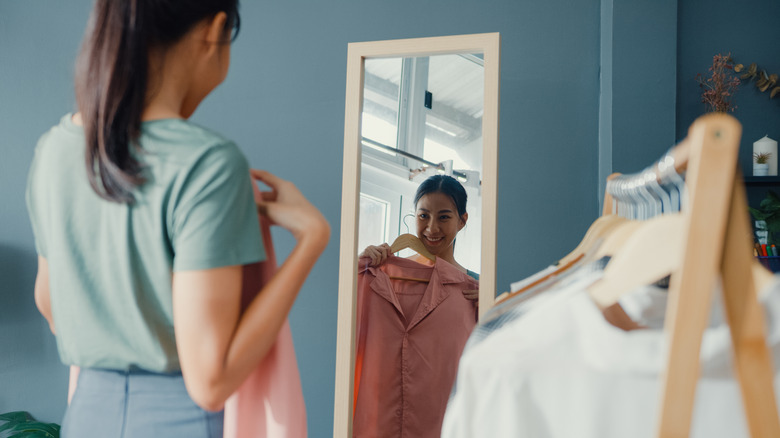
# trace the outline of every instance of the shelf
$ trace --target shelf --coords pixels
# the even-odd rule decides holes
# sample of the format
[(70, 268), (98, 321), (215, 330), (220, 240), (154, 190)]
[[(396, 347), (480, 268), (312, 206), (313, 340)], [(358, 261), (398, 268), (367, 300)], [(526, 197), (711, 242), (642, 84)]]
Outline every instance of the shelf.
[(780, 176), (745, 176), (744, 181), (746, 185), (775, 185), (780, 184)]
[(757, 260), (766, 268), (774, 273), (780, 273), (780, 256), (756, 256)]

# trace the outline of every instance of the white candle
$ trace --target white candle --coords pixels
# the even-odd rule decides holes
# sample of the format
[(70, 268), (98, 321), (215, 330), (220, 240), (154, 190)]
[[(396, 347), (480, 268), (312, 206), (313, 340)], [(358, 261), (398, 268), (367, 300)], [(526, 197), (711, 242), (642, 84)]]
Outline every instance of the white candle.
[(768, 162), (769, 166), (768, 176), (769, 175), (777, 176), (777, 162), (778, 146), (777, 141), (773, 140), (767, 136), (764, 137), (753, 143), (753, 154), (764, 153), (769, 153), (770, 157)]

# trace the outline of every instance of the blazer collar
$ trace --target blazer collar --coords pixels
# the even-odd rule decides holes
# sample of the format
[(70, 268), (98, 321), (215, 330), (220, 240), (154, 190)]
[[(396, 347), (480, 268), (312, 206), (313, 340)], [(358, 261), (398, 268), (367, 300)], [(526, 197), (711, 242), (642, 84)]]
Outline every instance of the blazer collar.
[[(384, 263), (391, 263), (397, 266), (418, 268), (423, 267), (428, 267), (433, 270), (429, 283), (418, 308), (407, 327), (407, 331), (410, 330), (442, 303), (454, 291), (459, 293), (463, 290), (476, 288), (478, 284), (474, 279), (463, 273), (449, 263), (438, 258), (432, 267), (404, 258), (390, 256)], [(394, 293), (390, 278), (380, 267), (369, 267), (370, 258), (363, 257), (359, 259), (358, 273), (368, 272), (372, 279), (370, 285), (370, 289), (393, 305), (399, 314), (403, 314), (400, 305)], [(463, 286), (457, 287), (458, 283)]]

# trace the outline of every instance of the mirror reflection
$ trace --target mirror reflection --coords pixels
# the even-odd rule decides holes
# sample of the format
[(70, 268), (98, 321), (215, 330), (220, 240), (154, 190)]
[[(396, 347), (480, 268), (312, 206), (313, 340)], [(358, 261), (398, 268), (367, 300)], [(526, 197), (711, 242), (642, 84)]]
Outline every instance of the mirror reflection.
[(357, 313), (353, 436), (438, 436), (460, 355), (477, 318), (481, 240), (482, 119), (484, 100), (484, 63), (481, 54), (464, 53), (425, 57), (365, 59), (364, 68), (358, 246)]

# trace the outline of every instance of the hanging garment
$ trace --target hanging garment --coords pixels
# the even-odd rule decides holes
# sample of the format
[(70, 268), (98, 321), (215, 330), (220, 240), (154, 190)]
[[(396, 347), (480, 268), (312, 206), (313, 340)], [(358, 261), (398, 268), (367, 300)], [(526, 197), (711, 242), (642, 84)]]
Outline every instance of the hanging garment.
[[(602, 275), (605, 268), (611, 257), (602, 257), (601, 259), (591, 262), (578, 265), (576, 269), (570, 269), (557, 275), (551, 276), (536, 274), (529, 279), (514, 283), (522, 286), (534, 283), (540, 283), (529, 290), (519, 295), (511, 296), (490, 309), (482, 318), (471, 334), (464, 349), (464, 354), (487, 337), (497, 330), (528, 313), (533, 308), (553, 299), (562, 291), (584, 283), (589, 284)], [(541, 277), (543, 281), (537, 282)]]
[[(289, 322), (285, 321), (274, 344), (265, 357), (239, 388), (226, 402), (224, 410), (224, 438), (305, 438), (307, 434), (306, 412)], [(267, 222), (261, 217), (260, 222), (267, 255), (266, 261), (243, 266), (242, 309), (245, 309), (254, 297), (270, 279), (276, 271), (276, 261), (271, 238), (270, 228)], [(70, 372), (70, 380), (68, 401), (70, 402), (78, 380), (79, 368), (72, 365)]]
[[(369, 267), (370, 258), (359, 259), (357, 309), (357, 343), (355, 381), (355, 403), (353, 431), (354, 437), (439, 437), (447, 399), (456, 374), (459, 357), (471, 331), (476, 323), (476, 304), (464, 297), (463, 291), (477, 289), (479, 282), (439, 258), (432, 267), (408, 259), (391, 256), (379, 267)], [(390, 276), (423, 279), (429, 282), (392, 279)]]
[[(586, 292), (587, 287), (600, 278), (598, 270), (579, 274), (564, 286), (545, 293), (545, 300), (535, 304), (520, 317), (500, 326), (476, 343), (470, 341), (460, 361), (455, 391), (450, 399), (443, 424), (442, 437), (455, 438), (478, 436), (552, 438), (574, 437), (585, 438), (652, 437), (656, 431), (667, 342), (656, 313), (660, 292), (657, 287), (629, 293), (624, 301), (634, 308), (629, 313), (642, 315), (658, 329), (624, 331), (609, 324)], [(700, 376), (690, 437), (700, 438), (748, 436), (739, 385), (733, 376), (730, 333), (722, 315), (714, 315), (703, 337), (700, 359)], [(761, 297), (769, 320), (768, 341), (776, 361), (780, 354), (780, 279)], [(723, 310), (717, 300), (713, 305), (714, 314)], [(780, 373), (776, 373), (775, 388), (780, 390)]]

